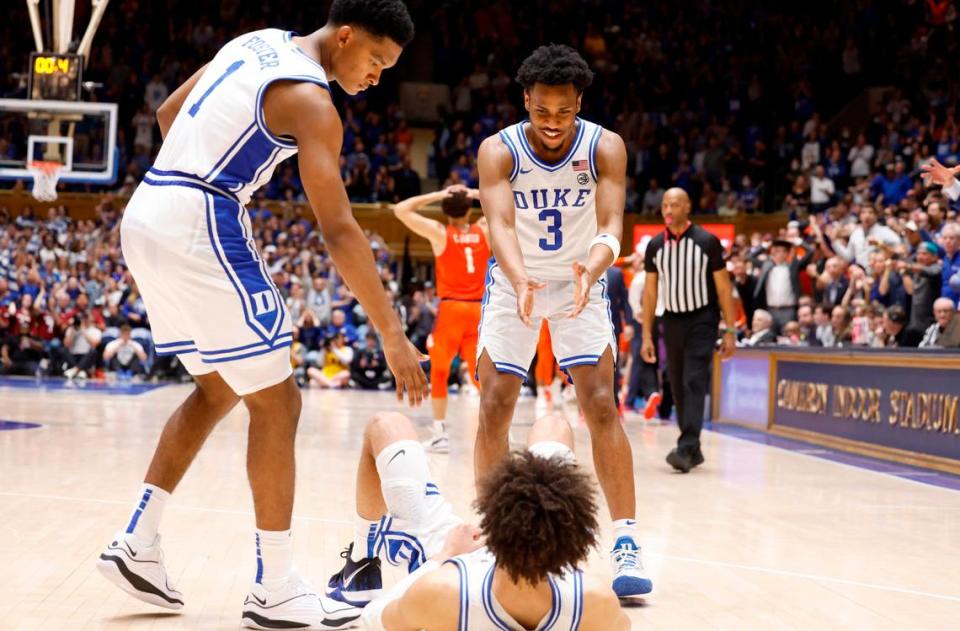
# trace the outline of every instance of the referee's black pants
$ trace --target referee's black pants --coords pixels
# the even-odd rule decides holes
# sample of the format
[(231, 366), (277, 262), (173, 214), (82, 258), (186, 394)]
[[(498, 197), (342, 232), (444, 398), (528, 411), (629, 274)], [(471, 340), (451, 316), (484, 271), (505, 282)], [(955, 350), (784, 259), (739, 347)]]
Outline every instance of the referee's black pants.
[(718, 334), (719, 314), (714, 308), (708, 307), (697, 311), (685, 314), (666, 313), (663, 318), (665, 341), (667, 352), (667, 369), (676, 408), (678, 423), (681, 433), (677, 446), (682, 450), (691, 450), (699, 447), (705, 407), (705, 399), (709, 385), (713, 353)]

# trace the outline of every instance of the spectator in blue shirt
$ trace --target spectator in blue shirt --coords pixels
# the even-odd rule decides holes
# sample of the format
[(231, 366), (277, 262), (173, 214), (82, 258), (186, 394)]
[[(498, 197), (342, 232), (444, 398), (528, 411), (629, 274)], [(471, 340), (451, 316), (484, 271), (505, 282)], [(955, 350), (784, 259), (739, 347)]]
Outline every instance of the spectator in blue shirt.
[(937, 145), (937, 159), (941, 162), (947, 165), (954, 165), (960, 162), (960, 144), (954, 137), (953, 141), (945, 139)]
[(451, 171), (458, 174), (460, 182), (465, 183), (469, 182), (471, 178), (471, 171), (472, 171), (467, 155), (461, 155), (455, 165), (453, 166)]
[(905, 166), (903, 162), (897, 161), (896, 166), (888, 164), (886, 168), (886, 174), (880, 183), (883, 205), (893, 205), (898, 204), (905, 197), (912, 187), (911, 179), (905, 174)]
[(19, 290), (20, 295), (30, 295), (34, 301), (36, 301), (43, 287), (43, 284), (38, 270), (35, 268), (30, 270), (26, 276), (25, 282), (22, 283)]
[[(692, 185), (692, 169), (684, 155), (679, 161), (676, 167), (673, 171), (672, 176), (673, 186), (686, 190), (690, 190)], [(651, 178), (651, 183), (656, 183), (656, 178)]]
[(391, 149), (387, 143), (385, 134), (381, 134), (374, 146), (371, 152), (371, 171), (375, 172), (379, 171), (381, 166), (389, 166), (390, 162), (389, 154)]
[(480, 117), (479, 122), (481, 123), (484, 136), (488, 136), (491, 135), (497, 131), (498, 115), (497, 117), (496, 106), (494, 103), (488, 103), (485, 110), (485, 113)]
[(21, 215), (17, 216), (14, 221), (14, 223), (18, 228), (25, 229), (32, 229), (36, 227), (37, 221), (34, 210), (31, 206), (25, 206)]
[(847, 162), (845, 161), (839, 148), (835, 148), (831, 150), (830, 155), (824, 165), (826, 176), (835, 182), (838, 188), (843, 188), (846, 186), (849, 169)]
[(335, 309), (332, 313), (330, 323), (324, 331), (324, 337), (328, 338), (336, 336), (339, 333), (343, 333), (348, 343), (352, 346), (359, 338), (358, 331), (354, 325), (348, 321), (346, 315), (342, 309)]
[(121, 307), (120, 312), (125, 319), (135, 327), (143, 327), (147, 326), (147, 312), (142, 299), (136, 291), (131, 291)]
[(266, 220), (272, 217), (272, 213), (265, 203), (266, 195), (264, 191), (260, 190), (255, 195), (255, 202), (249, 213), (251, 220)]
[(878, 302), (885, 307), (899, 305), (906, 310), (908, 306), (908, 296), (900, 273), (896, 271), (894, 261), (885, 250), (877, 250), (871, 256), (870, 262), (872, 275), (872, 281), (869, 298), (871, 302)]
[(944, 226), (941, 233), (943, 249), (942, 259), (943, 263), (941, 296), (951, 299), (956, 307), (960, 302), (960, 295), (950, 287), (950, 279), (955, 275), (960, 273), (960, 227), (955, 223), (951, 223)]
[[(887, 177), (880, 173), (876, 173), (870, 181), (869, 188), (869, 195), (871, 199), (875, 199), (880, 196), (883, 192)], [(894, 170), (893, 165), (888, 165), (887, 170), (887, 174), (892, 181)]]
[(76, 301), (80, 294), (84, 293), (83, 289), (80, 285), (79, 281), (76, 276), (71, 276), (67, 281), (67, 286), (65, 290), (72, 301)]
[(347, 163), (346, 165), (348, 170), (353, 170), (360, 161), (364, 161), (368, 164), (370, 163), (370, 159), (366, 152), (363, 139), (358, 137), (355, 140), (351, 151), (346, 154)]
[(740, 194), (740, 199), (747, 212), (755, 212), (759, 210), (759, 193), (757, 189), (753, 184), (749, 176), (744, 176), (742, 180), (742, 186)]

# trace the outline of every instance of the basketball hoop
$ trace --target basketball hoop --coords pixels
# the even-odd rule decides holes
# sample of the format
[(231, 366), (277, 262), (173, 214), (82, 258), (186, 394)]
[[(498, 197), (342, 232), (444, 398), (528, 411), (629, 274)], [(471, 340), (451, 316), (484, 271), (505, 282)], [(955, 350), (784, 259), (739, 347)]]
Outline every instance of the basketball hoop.
[(33, 161), (28, 164), (28, 169), (32, 175), (33, 179), (32, 195), (36, 200), (49, 202), (57, 199), (58, 195), (56, 190), (59, 179), (60, 172), (64, 165), (58, 162), (42, 161)]

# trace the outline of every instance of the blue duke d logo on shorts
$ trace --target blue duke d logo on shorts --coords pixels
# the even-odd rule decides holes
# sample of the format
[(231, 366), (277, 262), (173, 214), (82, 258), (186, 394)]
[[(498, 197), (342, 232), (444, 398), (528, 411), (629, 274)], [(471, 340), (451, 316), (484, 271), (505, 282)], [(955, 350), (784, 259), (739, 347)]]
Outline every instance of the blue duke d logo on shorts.
[(208, 195), (208, 225), (213, 246), (220, 262), (237, 291), (242, 302), (247, 325), (266, 342), (272, 342), (280, 330), (284, 317), (284, 310), (279, 308), (280, 298), (277, 290), (271, 281), (261, 257), (257, 254), (255, 244), (247, 237), (245, 208), (236, 202), (223, 197)]

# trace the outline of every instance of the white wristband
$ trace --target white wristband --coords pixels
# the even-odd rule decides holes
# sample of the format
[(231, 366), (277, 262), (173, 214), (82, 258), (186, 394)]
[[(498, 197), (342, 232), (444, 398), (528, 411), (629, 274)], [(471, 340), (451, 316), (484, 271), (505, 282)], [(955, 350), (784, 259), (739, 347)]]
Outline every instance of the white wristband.
[(612, 235), (608, 233), (600, 233), (592, 239), (588, 247), (588, 256), (594, 245), (601, 244), (610, 249), (614, 255), (614, 259), (619, 258), (620, 248), (620, 241)]
[(960, 197), (960, 181), (955, 177), (952, 182), (950, 186), (943, 188), (944, 192), (954, 201)]

